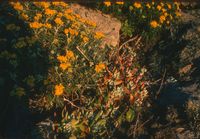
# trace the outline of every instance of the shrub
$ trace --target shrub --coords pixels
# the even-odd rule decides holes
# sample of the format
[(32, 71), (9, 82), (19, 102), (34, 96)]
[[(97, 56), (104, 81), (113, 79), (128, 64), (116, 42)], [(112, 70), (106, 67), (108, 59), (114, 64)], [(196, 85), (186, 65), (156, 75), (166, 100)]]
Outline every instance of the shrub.
[(180, 15), (180, 12), (179, 3), (175, 2), (134, 2), (134, 3), (129, 1), (121, 2), (113, 2), (106, 1), (106, 2), (97, 4), (97, 7), (106, 13), (110, 13), (117, 17), (123, 22), (122, 31), (125, 36), (132, 36), (137, 34), (141, 35), (147, 39), (152, 38), (162, 30), (164, 29), (168, 29), (170, 26), (174, 24), (177, 19)]
[[(11, 94), (21, 97), (28, 95), (27, 92), (37, 95), (36, 104), (44, 109), (51, 109), (56, 108), (63, 111), (57, 114), (58, 118), (53, 127), (56, 132), (64, 134), (67, 137), (85, 137), (89, 135), (96, 137), (111, 137), (116, 128), (120, 126), (123, 121), (133, 122), (134, 118), (135, 110), (141, 106), (144, 98), (147, 96), (147, 83), (144, 77), (146, 69), (139, 66), (135, 49), (127, 47), (122, 47), (118, 48), (111, 46), (100, 47), (101, 40), (105, 35), (100, 32), (94, 32), (96, 24), (91, 21), (84, 19), (78, 15), (73, 13), (68, 4), (63, 2), (12, 2), (10, 3), (17, 12), (15, 15), (19, 19), (25, 22), (26, 29), (22, 29), (19, 23), (7, 24), (7, 22), (3, 22), (3, 26), (6, 26), (5, 30), (10, 31), (16, 36), (10, 43), (11, 47), (8, 52), (6, 48), (2, 48), (0, 55), (4, 58), (8, 58), (15, 70), (11, 72), (18, 78), (12, 78), (13, 84), (13, 89)], [(23, 36), (19, 36), (18, 31), (23, 32)], [(10, 12), (15, 13), (10, 8)], [(10, 59), (15, 59), (15, 61), (10, 61)], [(30, 67), (26, 70), (24, 67)]]

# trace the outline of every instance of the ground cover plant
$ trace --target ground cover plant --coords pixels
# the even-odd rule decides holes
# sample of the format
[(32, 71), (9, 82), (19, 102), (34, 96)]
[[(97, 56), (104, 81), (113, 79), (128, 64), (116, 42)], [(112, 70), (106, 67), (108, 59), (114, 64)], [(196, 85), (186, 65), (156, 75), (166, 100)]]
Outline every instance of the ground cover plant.
[(136, 34), (140, 34), (141, 35), (148, 40), (153, 38), (157, 36), (160, 32), (170, 28), (170, 26), (174, 24), (179, 16), (180, 16), (180, 4), (176, 2), (135, 2), (133, 3), (128, 1), (122, 2), (117, 2), (105, 1), (107, 2), (97, 4), (97, 8), (102, 10), (103, 12), (107, 13), (112, 14), (122, 20), (123, 25), (122, 28), (123, 35), (128, 36), (132, 36)]
[[(29, 106), (42, 111), (54, 111), (54, 119), (52, 125), (52, 131), (57, 138), (84, 138), (91, 137), (96, 138), (100, 137), (111, 138), (115, 132), (123, 123), (132, 124), (137, 114), (143, 107), (143, 102), (147, 98), (149, 82), (145, 76), (147, 72), (146, 68), (140, 65), (138, 59), (137, 52), (142, 50), (142, 47), (138, 47), (138, 42), (140, 37), (136, 37), (134, 45), (130, 47), (126, 44), (118, 46), (101, 45), (102, 39), (106, 36), (101, 32), (95, 32), (96, 24), (92, 21), (83, 18), (79, 15), (74, 13), (70, 7), (70, 3), (60, 2), (6, 2), (1, 5), (2, 16), (0, 14), (1, 34), (0, 44), (1, 42), (0, 63), (5, 66), (1, 70), (1, 81), (2, 91), (14, 98), (16, 103), (19, 101), (29, 102)], [(97, 4), (97, 8), (106, 13), (113, 14), (120, 19), (125, 21), (122, 28), (123, 36), (127, 37), (136, 34), (140, 36), (151, 37), (155, 34), (172, 25), (176, 20), (179, 15), (179, 8), (178, 3), (138, 3), (118, 2), (114, 3), (108, 2)]]

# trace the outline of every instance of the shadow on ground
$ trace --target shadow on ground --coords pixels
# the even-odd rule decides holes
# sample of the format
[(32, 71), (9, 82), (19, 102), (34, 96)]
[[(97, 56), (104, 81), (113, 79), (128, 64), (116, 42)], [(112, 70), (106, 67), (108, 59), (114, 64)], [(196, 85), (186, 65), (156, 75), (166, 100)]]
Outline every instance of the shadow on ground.
[(29, 99), (35, 97), (35, 95), (39, 95), (42, 90), (43, 79), (46, 77), (48, 66), (48, 54), (40, 45), (37, 41), (32, 43), (27, 41), (34, 37), (32, 31), (29, 27), (19, 16), (11, 6), (6, 2), (1, 2), (0, 5), (0, 55), (0, 110), (1, 108), (0, 117), (0, 138), (11, 139), (31, 139), (30, 135), (36, 123), (47, 117), (45, 112), (42, 114), (36, 111), (32, 111), (29, 108)]

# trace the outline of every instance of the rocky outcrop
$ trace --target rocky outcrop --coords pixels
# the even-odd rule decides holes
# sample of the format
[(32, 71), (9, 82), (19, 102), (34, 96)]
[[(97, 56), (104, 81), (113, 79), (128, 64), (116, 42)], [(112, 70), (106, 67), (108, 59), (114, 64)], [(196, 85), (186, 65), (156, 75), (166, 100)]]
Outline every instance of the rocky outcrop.
[(105, 34), (105, 38), (103, 40), (102, 47), (106, 44), (108, 45), (117, 46), (119, 42), (120, 35), (119, 34), (121, 26), (121, 25), (120, 21), (115, 18), (114, 18), (109, 15), (104, 14), (100, 11), (87, 8), (78, 4), (71, 4), (71, 6), (70, 6), (74, 13), (78, 14), (85, 19), (87, 19), (91, 21), (96, 23), (97, 27), (96, 27), (95, 31), (104, 33)]

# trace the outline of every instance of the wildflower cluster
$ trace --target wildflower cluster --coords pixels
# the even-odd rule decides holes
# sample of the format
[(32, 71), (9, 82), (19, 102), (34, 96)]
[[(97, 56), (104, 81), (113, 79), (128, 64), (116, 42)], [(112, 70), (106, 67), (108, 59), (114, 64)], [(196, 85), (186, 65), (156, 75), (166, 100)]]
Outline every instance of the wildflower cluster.
[(124, 31), (125, 35), (130, 35), (130, 36), (134, 33), (144, 33), (144, 32), (150, 35), (151, 34), (157, 32), (163, 28), (167, 28), (174, 23), (179, 15), (180, 17), (180, 12), (179, 3), (175, 2), (133, 2), (135, 3), (127, 2), (111, 2), (107, 1), (97, 8), (104, 10), (103, 11), (107, 13), (112, 13), (118, 17), (123, 21), (125, 21), (122, 30)]
[[(8, 11), (13, 12), (17, 18), (11, 23), (5, 20), (4, 31), (10, 33), (6, 38), (0, 40), (6, 47), (1, 48), (0, 58), (6, 60), (6, 64), (9, 63), (8, 67), (14, 70), (8, 71), (3, 71), (10, 79), (13, 85), (11, 90), (11, 95), (16, 95), (20, 97), (33, 95), (37, 96), (36, 104), (41, 107), (53, 110), (52, 108), (59, 107), (63, 112), (57, 114), (58, 118), (63, 120), (55, 122), (53, 126), (56, 133), (61, 133), (68, 137), (75, 137), (83, 138), (89, 135), (96, 137), (107, 137), (111, 135), (113, 131), (113, 127), (116, 128), (126, 121), (131, 122), (134, 120), (134, 109), (140, 106), (147, 95), (147, 83), (144, 78), (145, 68), (138, 66), (134, 50), (127, 48), (120, 49), (112, 46), (101, 47), (101, 39), (105, 37), (103, 33), (94, 31), (96, 26), (94, 22), (83, 18), (79, 15), (75, 14), (68, 3), (63, 2), (9, 2), (13, 9)], [(116, 4), (123, 5), (122, 1)], [(23, 20), (24, 26), (20, 25)], [(5, 16), (3, 19), (9, 18)]]

